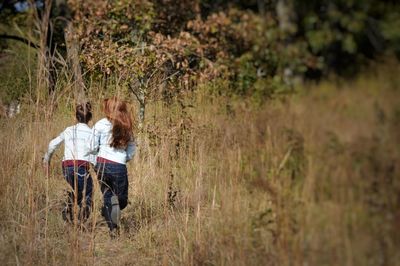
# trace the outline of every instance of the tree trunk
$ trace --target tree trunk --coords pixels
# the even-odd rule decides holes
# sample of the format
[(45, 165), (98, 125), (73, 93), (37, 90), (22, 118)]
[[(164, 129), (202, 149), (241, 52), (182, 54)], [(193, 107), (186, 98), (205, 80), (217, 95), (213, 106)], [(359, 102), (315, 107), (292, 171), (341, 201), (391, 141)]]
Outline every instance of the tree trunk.
[(145, 106), (144, 104), (140, 104), (139, 117), (139, 129), (141, 130), (143, 127), (144, 120), (145, 114)]
[[(278, 0), (276, 6), (276, 10), (277, 16), (279, 23), (279, 27), (282, 38), (282, 40), (285, 45), (289, 45), (293, 42), (293, 38), (297, 31), (296, 16), (296, 12), (295, 12), (293, 0)], [(293, 86), (294, 76), (294, 69), (293, 64), (289, 62), (282, 70), (282, 74), (285, 84), (291, 87)]]
[(40, 41), (38, 53), (38, 65), (37, 86), (37, 90), (36, 97), (37, 95), (36, 103), (39, 107), (39, 103), (45, 100), (46, 96), (48, 93), (50, 85), (50, 73), (49, 69), (51, 64), (51, 55), (48, 48), (48, 40), (50, 15), (52, 0), (46, 0), (44, 4), (44, 8), (42, 16), (39, 22)]
[(78, 42), (74, 36), (74, 32), (73, 23), (70, 21), (68, 21), (65, 31), (65, 38), (67, 49), (67, 59), (72, 69), (74, 80), (74, 92), (75, 100), (78, 104), (87, 101), (85, 86), (83, 80), (81, 68), (79, 60), (79, 46)]
[(287, 37), (297, 32), (297, 27), (295, 21), (296, 14), (294, 8), (293, 1), (291, 0), (278, 0), (276, 7), (276, 11), (279, 23), (279, 27), (281, 32)]
[(139, 122), (138, 127), (139, 131), (141, 131), (143, 127), (145, 115), (146, 99), (145, 89), (144, 88), (145, 86), (142, 81), (137, 80), (133, 83), (128, 83), (129, 88), (134, 95), (137, 100), (139, 104)]
[(139, 98), (139, 130), (141, 131), (143, 128), (145, 116), (145, 108), (146, 106), (144, 92), (145, 91), (141, 90), (139, 96), (140, 100)]

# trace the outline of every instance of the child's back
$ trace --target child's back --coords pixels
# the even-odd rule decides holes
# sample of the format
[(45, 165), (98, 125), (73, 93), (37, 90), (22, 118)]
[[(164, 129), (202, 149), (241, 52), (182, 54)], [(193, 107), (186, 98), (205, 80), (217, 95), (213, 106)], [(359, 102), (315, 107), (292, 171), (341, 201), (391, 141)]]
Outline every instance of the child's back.
[(59, 136), (52, 140), (49, 144), (48, 151), (45, 155), (44, 160), (47, 162), (49, 162), (53, 153), (58, 146), (64, 141), (64, 148), (63, 165), (67, 163), (73, 163), (69, 161), (85, 161), (94, 164), (95, 160), (94, 156), (89, 154), (88, 149), (88, 145), (89, 141), (92, 131), (90, 127), (84, 123), (77, 123), (77, 124), (66, 128)]
[(94, 155), (89, 155), (88, 148), (88, 144), (91, 136), (92, 130), (87, 124), (91, 119), (92, 116), (90, 103), (81, 104), (76, 106), (76, 118), (78, 123), (65, 129), (59, 136), (50, 141), (47, 151), (43, 159), (46, 168), (49, 165), (52, 155), (57, 147), (63, 142), (65, 143), (64, 152), (64, 156), (62, 162), (62, 168), (65, 179), (74, 191), (69, 193), (66, 206), (62, 213), (65, 220), (72, 220), (75, 216), (72, 207), (75, 201), (74, 199), (77, 194), (77, 202), (80, 208), (80, 211), (78, 215), (81, 219), (86, 219), (90, 213), (92, 201), (92, 192), (93, 182), (89, 172), (90, 163), (94, 164), (95, 160)]

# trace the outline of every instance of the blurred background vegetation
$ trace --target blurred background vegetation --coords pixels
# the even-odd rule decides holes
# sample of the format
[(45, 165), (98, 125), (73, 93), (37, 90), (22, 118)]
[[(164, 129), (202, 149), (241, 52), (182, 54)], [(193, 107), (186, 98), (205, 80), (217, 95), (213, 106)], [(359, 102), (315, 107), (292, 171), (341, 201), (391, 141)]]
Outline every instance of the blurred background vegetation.
[[(61, 0), (53, 1), (28, 1), (4, 0), (0, 7), (1, 34), (0, 47), (3, 58), (0, 63), (3, 68), (9, 65), (7, 58), (13, 57), (11, 50), (17, 45), (15, 40), (4, 38), (6, 34), (20, 37), (36, 45), (40, 45), (40, 25), (34, 23), (35, 18), (40, 20), (46, 6), (50, 7), (49, 21), (44, 26), (48, 33), (44, 50), (48, 58), (47, 67), (50, 74), (50, 91), (61, 75), (58, 57), (68, 62), (68, 51), (65, 37), (69, 26), (72, 41), (76, 40), (80, 66), (83, 70), (85, 85), (94, 78), (106, 82), (116, 77), (132, 86), (139, 80), (144, 83), (155, 69), (159, 80), (165, 81), (159, 95), (145, 95), (149, 98), (171, 97), (182, 90), (192, 90), (199, 84), (210, 83), (216, 92), (221, 93), (255, 97), (259, 103), (277, 94), (290, 92), (294, 84), (307, 80), (319, 80), (337, 75), (346, 78), (351, 78), (375, 61), (381, 61), (385, 58), (400, 58), (400, 8), (397, 1), (360, 0), (342, 1), (303, 1), (289, 0), (209, 1), (205, 0), (185, 1), (154, 0), (88, 1)], [(20, 87), (18, 93), (3, 89), (3, 101), (19, 98), (27, 88)], [(3, 87), (7, 84), (7, 74), (1, 76)], [(14, 59), (15, 64), (26, 65), (23, 60)]]
[[(0, 158), (0, 261), (5, 265), (293, 265), (397, 265), (400, 258), (400, 134), (400, 4), (394, 0), (322, 0), (318, 1), (282, 0), (85, 0), (2, 0), (0, 4)], [(73, 116), (75, 103), (89, 99), (94, 107), (94, 122), (102, 117), (101, 101), (112, 94), (129, 101), (139, 122), (135, 132), (138, 142), (138, 154), (128, 166), (130, 184), (129, 193), (130, 203), (123, 213), (120, 238), (111, 241), (98, 209), (102, 199), (95, 182), (94, 210), (89, 222), (80, 227), (64, 225), (60, 214), (67, 185), (63, 180), (59, 164), (62, 152), (56, 152), (50, 171), (50, 178), (46, 178), (41, 167), (41, 158), (50, 140), (75, 121)], [(21, 112), (14, 117), (10, 115), (18, 106)]]

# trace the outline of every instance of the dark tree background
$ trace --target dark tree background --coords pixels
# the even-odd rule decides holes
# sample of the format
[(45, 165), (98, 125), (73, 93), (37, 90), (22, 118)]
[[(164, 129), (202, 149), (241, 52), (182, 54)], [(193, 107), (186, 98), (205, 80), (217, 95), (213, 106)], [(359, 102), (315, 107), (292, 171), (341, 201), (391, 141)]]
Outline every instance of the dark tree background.
[[(278, 91), (290, 90), (291, 86), (296, 80), (321, 79), (332, 73), (345, 77), (353, 77), (366, 65), (385, 57), (400, 57), (400, 8), (397, 1), (361, 0), (308, 1), (292, 0), (237, 0), (233, 1), (187, 0), (176, 1), (164, 0), (79, 1), (75, 0), (51, 1), (51, 8), (46, 47), (50, 62), (57, 53), (72, 65), (77, 80), (92, 77), (109, 77), (114, 74), (135, 76), (140, 79), (153, 67), (159, 67), (166, 76), (178, 72), (165, 86), (183, 88), (195, 79), (194, 85), (208, 81), (229, 80), (222, 86), (216, 86), (219, 91), (248, 95), (257, 94), (260, 99), (266, 99)], [(46, 1), (20, 1), (6, 0), (0, 4), (0, 17), (1, 21), (0, 46), (2, 50), (18, 41), (37, 48), (38, 38), (30, 40), (16, 34), (10, 35), (5, 29), (13, 27), (10, 21), (25, 24), (25, 29), (30, 26), (26, 22), (35, 9), (39, 20), (46, 7)], [(49, 92), (57, 82), (57, 63), (51, 63), (49, 67)], [(104, 56), (115, 54), (122, 49), (124, 55), (117, 60), (104, 60)], [(70, 38), (77, 42), (67, 50), (66, 30), (68, 26)], [(139, 46), (143, 47), (141, 55), (128, 50)], [(87, 75), (79, 78), (81, 66)], [(133, 73), (127, 74), (125, 68), (130, 68)]]

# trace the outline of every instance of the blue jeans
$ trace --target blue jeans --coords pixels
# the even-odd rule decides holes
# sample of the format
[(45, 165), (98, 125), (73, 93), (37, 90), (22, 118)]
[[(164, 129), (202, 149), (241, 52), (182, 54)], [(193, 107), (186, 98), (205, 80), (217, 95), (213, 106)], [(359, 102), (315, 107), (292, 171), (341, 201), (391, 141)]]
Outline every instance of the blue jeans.
[[(73, 191), (69, 193), (67, 204), (67, 211), (69, 214), (71, 221), (73, 217), (73, 205), (75, 201), (75, 196), (77, 196), (77, 203), (80, 208), (79, 218), (83, 219), (87, 219), (90, 214), (92, 204), (92, 200), (93, 182), (87, 166), (63, 166), (63, 173), (64, 177), (71, 187), (72, 187)], [(85, 199), (85, 205), (83, 209), (83, 199)], [(77, 189), (75, 192), (75, 184)], [(76, 184), (75, 183), (76, 179)]]
[(118, 198), (119, 202), (119, 206), (121, 210), (127, 206), (128, 202), (128, 183), (127, 168), (125, 164), (113, 163), (97, 163), (95, 167), (103, 196), (104, 204), (102, 209), (102, 213), (111, 231), (118, 226), (112, 222), (111, 217), (112, 204), (111, 203), (111, 197), (115, 194)]

